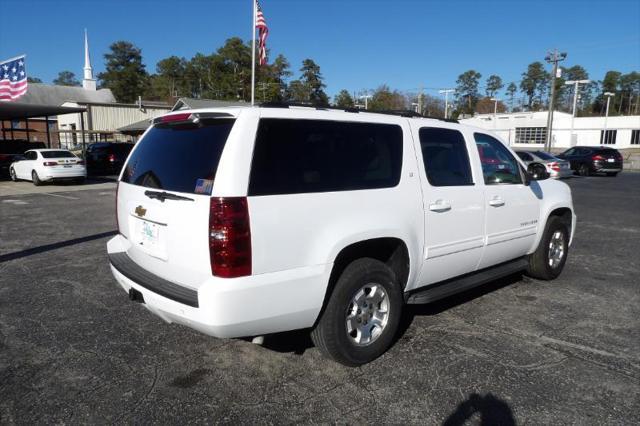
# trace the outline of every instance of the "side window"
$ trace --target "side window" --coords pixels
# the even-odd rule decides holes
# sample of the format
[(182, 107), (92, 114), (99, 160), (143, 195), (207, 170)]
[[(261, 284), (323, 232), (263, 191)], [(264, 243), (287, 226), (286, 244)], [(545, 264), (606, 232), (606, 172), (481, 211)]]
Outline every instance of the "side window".
[(480, 133), (475, 133), (474, 135), (482, 166), (485, 184), (515, 184), (522, 183), (522, 179), (518, 162), (511, 154), (509, 150), (498, 140), (488, 135)]
[(421, 128), (419, 133), (422, 155), (427, 176), (429, 183), (433, 186), (452, 186), (473, 185), (473, 184), (467, 149), (463, 135), (458, 131), (450, 129), (436, 128)]
[(524, 161), (534, 161), (533, 157), (528, 153), (520, 151), (517, 151), (516, 153), (519, 157), (521, 159)]
[(37, 153), (34, 151), (30, 151), (25, 154), (25, 158), (28, 160), (36, 160), (37, 158)]
[(564, 152), (564, 155), (568, 156), (572, 156), (576, 154), (576, 149), (574, 148), (572, 148)]
[(248, 194), (252, 196), (358, 190), (393, 187), (399, 183), (402, 164), (402, 129), (397, 125), (365, 123), (341, 122), (321, 120), (261, 119), (259, 125), (254, 149)]

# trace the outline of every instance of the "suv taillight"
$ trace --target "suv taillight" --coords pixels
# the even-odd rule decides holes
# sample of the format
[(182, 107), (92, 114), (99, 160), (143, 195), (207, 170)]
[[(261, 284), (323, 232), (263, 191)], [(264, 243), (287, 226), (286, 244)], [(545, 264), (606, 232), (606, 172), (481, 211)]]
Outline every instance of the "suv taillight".
[(219, 277), (231, 278), (251, 275), (252, 267), (251, 234), (247, 197), (213, 197), (210, 202), (209, 233), (209, 240), (210, 258), (212, 274)]
[(117, 182), (115, 197), (115, 210), (116, 226), (117, 232), (120, 233), (119, 225), (118, 212), (118, 198), (119, 186), (119, 182)]
[(593, 156), (592, 157), (592, 161), (603, 161), (604, 159), (604, 157), (600, 155), (595, 155)]

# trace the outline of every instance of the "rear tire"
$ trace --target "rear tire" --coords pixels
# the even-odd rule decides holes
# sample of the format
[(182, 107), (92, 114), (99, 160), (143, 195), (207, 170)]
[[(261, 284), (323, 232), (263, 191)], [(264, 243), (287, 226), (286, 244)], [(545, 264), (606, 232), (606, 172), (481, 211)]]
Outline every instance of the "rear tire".
[(618, 173), (619, 172), (608, 172), (605, 174), (609, 177), (616, 177)]
[(14, 182), (16, 182), (18, 180), (14, 169), (15, 168), (11, 167), (9, 172), (11, 180)]
[(40, 180), (36, 171), (34, 169), (32, 172), (32, 181), (35, 186), (40, 186), (42, 185), (42, 181)]
[(578, 170), (579, 175), (582, 176), (589, 176), (590, 174), (590, 170), (588, 165), (586, 164), (581, 164)]
[(393, 271), (386, 264), (371, 258), (363, 258), (354, 261), (347, 266), (340, 276), (325, 308), (311, 334), (313, 342), (323, 354), (346, 366), (357, 366), (370, 362), (384, 353), (392, 343), (398, 327), (404, 302), (401, 288)]
[(566, 262), (569, 250), (569, 230), (564, 222), (558, 216), (551, 216), (548, 220), (541, 240), (535, 252), (529, 256), (529, 264), (526, 272), (530, 277), (546, 280), (552, 280), (558, 277), (562, 271)]

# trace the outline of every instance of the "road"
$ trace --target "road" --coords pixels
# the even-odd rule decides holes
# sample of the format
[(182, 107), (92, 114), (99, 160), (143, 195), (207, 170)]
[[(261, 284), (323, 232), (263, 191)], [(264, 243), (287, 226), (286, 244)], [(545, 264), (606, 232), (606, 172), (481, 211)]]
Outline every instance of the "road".
[(244, 340), (213, 339), (181, 326), (167, 324), (129, 300), (110, 275), (104, 244), (114, 231), (114, 186), (74, 191), (45, 186), (42, 193), (0, 195), (0, 424), (65, 423), (299, 423), (322, 422), (361, 423), (460, 424), (467, 418), (492, 424), (536, 423), (545, 424), (640, 424), (640, 229), (640, 174), (626, 172), (616, 178), (595, 177), (570, 179), (579, 225), (564, 273), (552, 283), (516, 276), (435, 304), (409, 308), (398, 341), (383, 357), (361, 368), (346, 368), (321, 357), (304, 331), (268, 336), (263, 347)]

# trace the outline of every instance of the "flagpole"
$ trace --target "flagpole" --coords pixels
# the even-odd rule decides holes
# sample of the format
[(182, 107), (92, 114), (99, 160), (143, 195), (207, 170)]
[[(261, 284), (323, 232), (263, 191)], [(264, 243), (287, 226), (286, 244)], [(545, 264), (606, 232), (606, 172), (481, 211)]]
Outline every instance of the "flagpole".
[(255, 41), (256, 41), (255, 37), (256, 13), (257, 13), (256, 0), (251, 0), (253, 4), (253, 9), (252, 32), (252, 63), (251, 86), (251, 105), (253, 106), (255, 102)]

